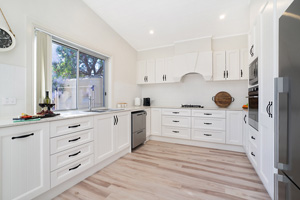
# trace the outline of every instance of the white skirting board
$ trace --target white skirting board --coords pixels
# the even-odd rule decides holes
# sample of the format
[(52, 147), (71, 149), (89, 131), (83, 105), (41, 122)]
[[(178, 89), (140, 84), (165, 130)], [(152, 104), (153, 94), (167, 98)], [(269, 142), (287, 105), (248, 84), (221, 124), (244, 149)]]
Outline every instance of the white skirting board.
[(155, 136), (151, 135), (149, 139), (149, 140), (153, 140), (157, 141), (173, 143), (187, 145), (202, 147), (209, 148), (225, 150), (232, 151), (241, 152), (245, 152), (243, 147), (242, 146), (223, 144), (207, 142), (204, 142), (191, 140), (179, 139), (166, 137), (160, 136)]
[(78, 183), (82, 181), (86, 178), (92, 175), (105, 167), (109, 165), (120, 158), (131, 152), (131, 149), (129, 148), (126, 149), (116, 154), (102, 162), (94, 166), (78, 175), (60, 184), (46, 192), (35, 198), (33, 199), (36, 200), (50, 200), (62, 193), (66, 190), (72, 187)]

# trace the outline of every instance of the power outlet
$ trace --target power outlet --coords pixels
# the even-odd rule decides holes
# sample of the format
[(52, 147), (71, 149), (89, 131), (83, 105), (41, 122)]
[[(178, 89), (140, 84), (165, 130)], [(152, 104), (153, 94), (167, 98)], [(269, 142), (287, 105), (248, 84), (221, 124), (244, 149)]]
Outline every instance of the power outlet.
[(6, 98), (2, 98), (2, 105), (15, 105), (17, 103), (17, 99), (14, 97), (4, 97)]

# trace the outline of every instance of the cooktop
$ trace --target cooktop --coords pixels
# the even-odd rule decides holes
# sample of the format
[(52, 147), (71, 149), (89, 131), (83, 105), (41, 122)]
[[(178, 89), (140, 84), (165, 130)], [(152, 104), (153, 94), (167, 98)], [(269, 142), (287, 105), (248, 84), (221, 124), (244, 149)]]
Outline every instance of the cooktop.
[(186, 108), (204, 108), (204, 106), (200, 105), (184, 104), (182, 104), (181, 107)]

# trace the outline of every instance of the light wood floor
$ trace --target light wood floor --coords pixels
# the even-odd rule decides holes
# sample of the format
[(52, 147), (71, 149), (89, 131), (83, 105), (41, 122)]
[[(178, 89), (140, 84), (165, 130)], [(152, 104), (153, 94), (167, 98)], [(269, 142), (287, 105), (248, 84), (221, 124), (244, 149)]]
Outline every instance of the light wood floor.
[(83, 200), (93, 199), (97, 200), (106, 199), (125, 200), (123, 199), (138, 200), (153, 200), (157, 199), (172, 200), (202, 199), (205, 200), (231, 200), (246, 199), (261, 200), (270, 199), (265, 189), (244, 153), (239, 153), (235, 152), (173, 144), (154, 141), (150, 141), (132, 153), (125, 156), (56, 197), (55, 200), (74, 200), (78, 199)]

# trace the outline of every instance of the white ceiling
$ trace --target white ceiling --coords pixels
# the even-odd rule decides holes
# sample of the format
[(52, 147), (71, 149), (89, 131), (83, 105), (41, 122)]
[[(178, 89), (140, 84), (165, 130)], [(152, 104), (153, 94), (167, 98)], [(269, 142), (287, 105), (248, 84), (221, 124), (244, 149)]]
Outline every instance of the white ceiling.
[[(177, 41), (187, 40), (192, 39), (209, 36), (222, 36), (246, 33), (249, 29), (249, 8), (250, 0), (82, 0), (95, 12), (133, 47), (137, 50), (141, 50), (170, 45)], [(219, 16), (224, 13), (226, 16), (224, 20), (220, 20)], [(154, 29), (154, 34), (150, 36), (149, 31)]]

